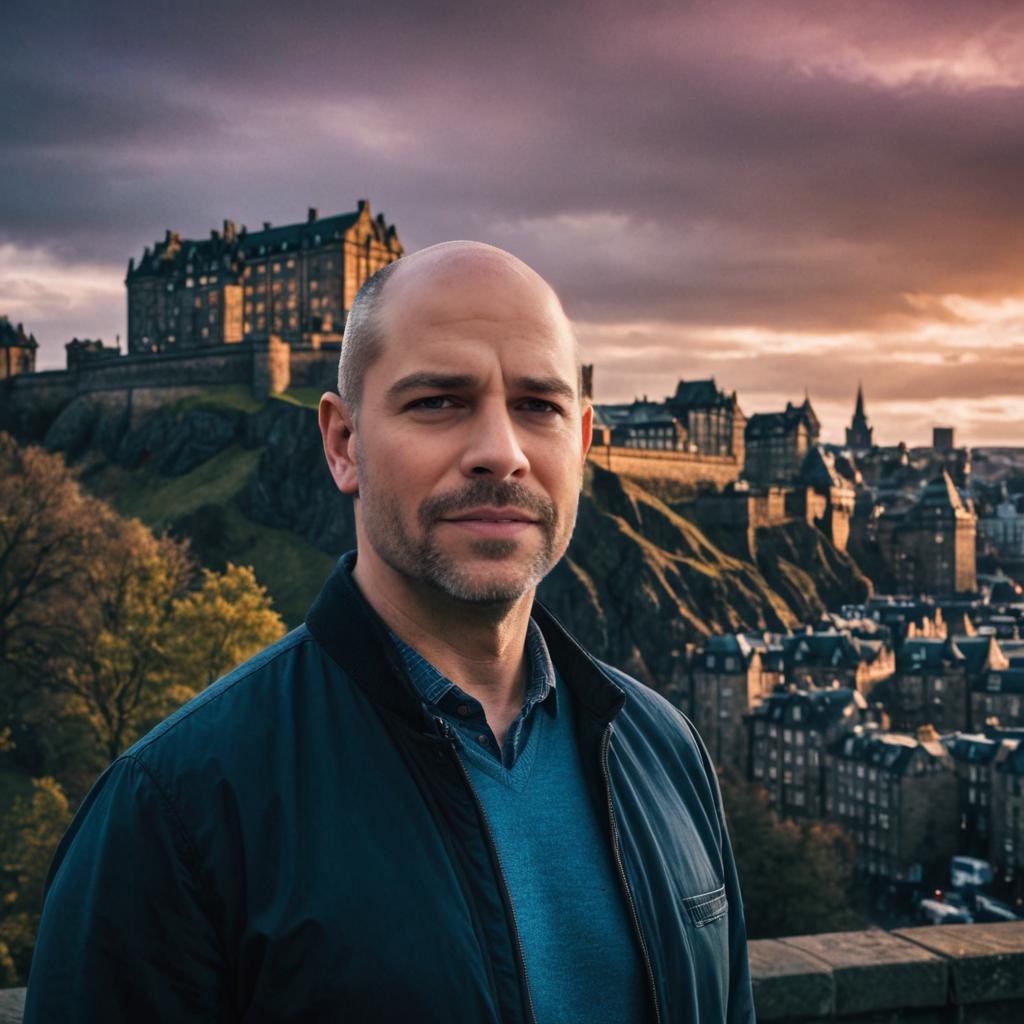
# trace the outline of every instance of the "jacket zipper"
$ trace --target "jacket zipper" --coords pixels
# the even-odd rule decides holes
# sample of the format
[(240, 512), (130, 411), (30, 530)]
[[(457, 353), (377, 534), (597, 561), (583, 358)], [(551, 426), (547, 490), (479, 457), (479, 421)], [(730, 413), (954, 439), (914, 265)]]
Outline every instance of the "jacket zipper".
[(606, 795), (614, 858), (620, 881), (631, 915), (633, 925), (641, 950), (654, 1010), (656, 1024), (660, 1024), (661, 1017), (653, 969), (645, 939), (641, 929), (637, 907), (625, 871), (619, 843), (619, 835), (612, 798), (609, 773), (608, 756), (609, 746), (613, 728), (610, 722), (603, 733), (601, 751), (601, 766)]
[(501, 865), (500, 856), (490, 828), (486, 813), (473, 785), (467, 769), (459, 756), (451, 728), (443, 719), (435, 719), (436, 723), (443, 728), (444, 734), (450, 745), (450, 749), (457, 764), (483, 824), (483, 829), (499, 880), (503, 904), (512, 923), (513, 943), (517, 957), (520, 981), (524, 991), (530, 1024), (536, 1024), (536, 1017), (529, 986), (525, 959), (522, 949), (521, 940), (509, 889)]

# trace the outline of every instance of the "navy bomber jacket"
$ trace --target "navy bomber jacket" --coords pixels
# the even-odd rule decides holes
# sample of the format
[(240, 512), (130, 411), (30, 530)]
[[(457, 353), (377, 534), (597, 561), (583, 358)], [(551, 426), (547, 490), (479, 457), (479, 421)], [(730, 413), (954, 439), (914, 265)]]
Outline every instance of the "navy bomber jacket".
[[(95, 784), (58, 848), (50, 872), (24, 1016), (26, 1024), (93, 1022), (417, 1022), (421, 1024), (520, 1024), (531, 1019), (509, 896), (482, 813), (443, 725), (427, 716), (384, 626), (353, 585), (349, 553), (329, 577), (305, 624), (203, 692), (119, 757)], [(684, 716), (651, 689), (592, 659), (539, 604), (533, 612), (578, 710), (581, 753), (593, 798), (601, 811), (648, 977), (650, 1021), (700, 1024), (754, 1022), (741, 900), (714, 774), (702, 745)]]

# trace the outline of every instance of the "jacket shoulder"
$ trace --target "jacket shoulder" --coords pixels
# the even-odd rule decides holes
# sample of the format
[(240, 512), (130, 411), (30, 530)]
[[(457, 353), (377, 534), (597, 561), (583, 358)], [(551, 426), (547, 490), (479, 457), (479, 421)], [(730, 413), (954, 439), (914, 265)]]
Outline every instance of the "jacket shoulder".
[(124, 752), (123, 757), (135, 757), (146, 761), (164, 747), (186, 741), (195, 733), (205, 733), (216, 722), (223, 728), (233, 722), (241, 729), (250, 715), (272, 715), (274, 705), (299, 681), (311, 658), (322, 662), (319, 648), (306, 626), (302, 625), (291, 631), (278, 641), (264, 649), (207, 687), (161, 722)]

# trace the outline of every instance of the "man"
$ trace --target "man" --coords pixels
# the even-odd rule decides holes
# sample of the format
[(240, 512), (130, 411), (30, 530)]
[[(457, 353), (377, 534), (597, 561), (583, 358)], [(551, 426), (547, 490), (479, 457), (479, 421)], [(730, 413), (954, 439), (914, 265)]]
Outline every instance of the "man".
[(575, 340), (550, 286), (519, 260), (487, 245), (449, 242), (405, 258), (368, 281), (351, 311), (339, 371), (339, 392), (321, 399), (320, 422), (328, 465), (339, 490), (355, 499), (358, 553), (342, 558), (301, 627), (205, 691), (119, 758), (92, 790), (54, 858), (29, 988), (27, 1021), (157, 1021), (674, 1022), (753, 1021), (740, 897), (713, 771), (687, 720), (653, 691), (587, 655), (534, 599), (536, 585), (565, 552), (573, 530), (592, 414), (581, 399)]

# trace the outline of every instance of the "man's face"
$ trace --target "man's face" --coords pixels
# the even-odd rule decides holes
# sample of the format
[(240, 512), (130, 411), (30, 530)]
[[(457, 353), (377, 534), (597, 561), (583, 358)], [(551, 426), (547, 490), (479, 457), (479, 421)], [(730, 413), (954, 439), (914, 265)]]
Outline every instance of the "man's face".
[(541, 282), (519, 269), (469, 260), (429, 274), (394, 275), (384, 291), (379, 319), (384, 349), (367, 371), (353, 437), (362, 539), (387, 566), (413, 585), (427, 585), (463, 602), (508, 603), (531, 591), (565, 552), (574, 526), (590, 424), (590, 410), (581, 410), (576, 388), (577, 372), (573, 339), (556, 300)]

